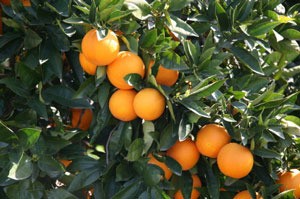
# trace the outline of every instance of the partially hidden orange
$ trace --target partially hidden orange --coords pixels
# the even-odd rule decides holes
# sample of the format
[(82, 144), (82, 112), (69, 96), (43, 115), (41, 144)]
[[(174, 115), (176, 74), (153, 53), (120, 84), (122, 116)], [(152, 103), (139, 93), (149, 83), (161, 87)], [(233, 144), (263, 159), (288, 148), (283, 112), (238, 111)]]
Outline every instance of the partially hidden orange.
[[(243, 190), (245, 191), (242, 191), (236, 194), (233, 199), (252, 199), (252, 197), (248, 190)], [(262, 199), (262, 198), (259, 193), (256, 192), (256, 199)]]
[(135, 90), (116, 90), (112, 95), (109, 100), (109, 109), (112, 115), (116, 118), (122, 121), (130, 121), (135, 119), (136, 117), (137, 119), (137, 115), (134, 110), (133, 103), (135, 97), (137, 93)]
[(168, 149), (166, 154), (177, 161), (181, 166), (183, 171), (188, 170), (194, 167), (198, 161), (200, 157), (200, 154), (197, 148), (195, 143), (191, 139), (187, 139), (183, 141), (177, 141), (172, 147)]
[[(169, 86), (169, 87), (174, 85), (178, 79), (179, 75), (179, 71), (166, 68), (162, 65), (159, 65), (158, 70), (155, 76), (156, 82), (161, 85)], [(149, 65), (149, 69), (147, 70), (151, 71), (154, 64), (154, 61), (151, 61)]]
[(134, 86), (128, 84), (124, 79), (126, 75), (134, 73), (139, 75), (143, 78), (145, 74), (145, 68), (144, 64), (142, 60), (139, 56), (134, 53), (127, 51), (121, 51), (113, 62), (108, 65), (107, 70), (107, 76), (110, 82), (116, 87), (120, 89), (132, 89), (133, 87)]
[(79, 57), (80, 64), (83, 70), (87, 73), (91, 75), (95, 75), (97, 69), (97, 65), (94, 64), (87, 59), (83, 53), (81, 53), (80, 52)]
[(117, 56), (119, 52), (120, 47), (118, 39), (116, 35), (113, 31), (109, 30), (107, 34), (104, 38), (100, 38), (100, 37), (96, 29), (90, 29), (85, 35), (82, 40), (81, 47), (82, 52), (89, 61), (98, 66), (104, 66), (109, 64), (114, 61), (114, 60)]
[(281, 172), (278, 176), (279, 180), (275, 183), (280, 184), (281, 184), (280, 189), (279, 187), (280, 192), (281, 192), (289, 190), (293, 190), (294, 197), (296, 198), (300, 198), (300, 171), (297, 169), (293, 169), (289, 171)]
[(200, 153), (208, 157), (215, 158), (216, 158), (221, 148), (225, 145), (230, 142), (230, 136), (227, 131), (223, 126), (216, 124), (207, 124), (200, 129), (197, 134), (196, 141), (196, 145)]
[(75, 109), (75, 108), (71, 110), (72, 114), (72, 123), (71, 123), (73, 128), (78, 128), (85, 131), (89, 129), (91, 123), (93, 118), (93, 113), (91, 109)]
[[(193, 184), (192, 185), (193, 189), (192, 190), (190, 199), (198, 199), (200, 195), (200, 192), (195, 188), (200, 188), (202, 185), (200, 178), (195, 174), (191, 176), (193, 177), (192, 178)], [(184, 199), (183, 195), (181, 191), (182, 190), (179, 190), (175, 193), (174, 198), (175, 199)]]
[(149, 154), (148, 157), (150, 158), (148, 162), (149, 164), (153, 164), (161, 168), (164, 172), (164, 176), (166, 180), (169, 180), (170, 179), (172, 175), (172, 171), (169, 169), (165, 163), (158, 160), (151, 154)]

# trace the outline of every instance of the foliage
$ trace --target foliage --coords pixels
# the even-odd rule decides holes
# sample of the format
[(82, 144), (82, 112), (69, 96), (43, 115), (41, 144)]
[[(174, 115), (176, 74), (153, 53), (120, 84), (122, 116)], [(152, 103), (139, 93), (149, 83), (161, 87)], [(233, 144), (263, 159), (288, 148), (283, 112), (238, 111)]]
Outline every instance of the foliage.
[[(191, 175), (197, 173), (202, 180), (201, 198), (230, 198), (240, 190), (248, 189), (250, 193), (258, 192), (265, 198), (291, 198), (291, 192), (278, 193), (277, 171), (300, 167), (300, 123), (299, 74), (300, 4), (291, 1), (271, 0), (250, 1), (234, 0), (152, 0), (64, 0), (31, 0), (31, 6), (25, 8), (19, 0), (11, 0), (11, 6), (2, 4), (3, 34), (0, 38), (0, 170), (0, 198), (85, 198), (87, 190), (94, 189), (94, 198), (169, 198), (185, 182), (182, 192), (186, 196), (190, 193), (192, 184)], [(168, 68), (180, 71), (179, 81), (171, 87), (157, 85), (153, 74), (142, 79), (133, 74), (126, 79), (138, 90), (148, 86), (158, 89), (167, 99), (167, 109), (159, 119), (152, 121), (143, 121), (138, 118), (130, 122), (122, 122), (114, 118), (108, 110), (108, 99), (115, 90), (106, 77), (105, 67), (99, 67), (94, 77), (83, 72), (78, 59), (81, 39), (91, 27), (97, 28), (104, 37), (109, 28), (117, 33), (122, 49), (137, 53), (147, 66), (152, 59)], [(200, 127), (209, 123), (219, 123), (226, 127), (233, 141), (248, 147), (255, 156), (255, 166), (249, 175), (241, 179), (232, 179), (221, 174), (214, 159), (202, 156), (195, 167), (189, 171), (183, 171), (178, 163), (170, 157), (163, 156), (163, 160), (173, 172), (171, 181), (161, 180), (161, 168), (147, 165), (147, 154), (167, 151), (177, 140), (195, 137)], [(71, 108), (93, 108), (93, 120), (88, 132), (71, 127)], [(71, 165), (66, 168), (60, 163), (61, 159), (72, 160)]]

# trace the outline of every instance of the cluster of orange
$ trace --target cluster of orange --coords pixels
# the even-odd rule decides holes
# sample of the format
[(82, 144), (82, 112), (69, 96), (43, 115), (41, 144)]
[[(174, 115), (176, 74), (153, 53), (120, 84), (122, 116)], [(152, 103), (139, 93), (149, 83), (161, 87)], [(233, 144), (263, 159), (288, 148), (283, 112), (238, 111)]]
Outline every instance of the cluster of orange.
[[(252, 170), (254, 162), (254, 158), (251, 152), (248, 148), (236, 143), (230, 142), (231, 138), (226, 129), (222, 126), (215, 124), (207, 124), (200, 129), (197, 134), (196, 140), (187, 139), (181, 142), (177, 141), (171, 148), (167, 150), (166, 155), (176, 160), (181, 165), (183, 172), (192, 168), (197, 164), (200, 154), (212, 158), (216, 158), (219, 169), (223, 174), (232, 178), (239, 179), (248, 175)], [(294, 171), (285, 172), (280, 174), (277, 183), (283, 185), (279, 188), (281, 192), (286, 190), (295, 189), (294, 194), (296, 198), (300, 198), (300, 174), (299, 170), (292, 170)], [(149, 155), (150, 159), (148, 163), (157, 165), (163, 170), (165, 179), (169, 180), (173, 174), (164, 162), (161, 162), (155, 159), (153, 155)], [(198, 175), (193, 174), (193, 183), (196, 177), (200, 182), (193, 184), (194, 189), (192, 190), (191, 199), (197, 199), (200, 195), (199, 191), (195, 188), (201, 187), (201, 182)], [(250, 199), (252, 198), (247, 189), (236, 194), (235, 199)], [(174, 198), (179, 199), (183, 198), (180, 190), (175, 193)], [(261, 197), (259, 193), (256, 193), (256, 198), (260, 199)]]
[[(110, 98), (109, 103), (109, 108), (112, 115), (116, 118), (122, 121), (131, 121), (139, 117), (145, 120), (154, 120), (161, 116), (165, 109), (166, 102), (164, 96), (157, 90), (153, 88), (145, 88), (137, 92), (134, 88), (125, 81), (125, 76), (129, 74), (137, 74), (144, 78), (145, 74), (145, 66), (143, 61), (139, 56), (132, 52), (126, 51), (120, 51), (120, 45), (117, 36), (113, 31), (109, 30), (107, 34), (104, 38), (100, 38), (96, 29), (90, 29), (83, 38), (81, 45), (82, 51), (79, 55), (79, 60), (82, 67), (85, 72), (91, 75), (95, 75), (98, 67), (106, 67), (106, 75), (113, 86), (117, 88)], [(178, 80), (178, 71), (167, 69), (160, 65), (156, 78), (157, 83), (168, 86), (172, 86)], [(149, 67), (150, 71), (154, 62), (151, 62)]]

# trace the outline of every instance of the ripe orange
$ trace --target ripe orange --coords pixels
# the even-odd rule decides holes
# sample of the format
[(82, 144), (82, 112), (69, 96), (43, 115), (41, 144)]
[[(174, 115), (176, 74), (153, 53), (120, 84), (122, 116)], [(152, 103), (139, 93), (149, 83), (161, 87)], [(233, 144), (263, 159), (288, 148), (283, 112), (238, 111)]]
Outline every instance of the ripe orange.
[(145, 72), (145, 67), (143, 62), (141, 58), (137, 55), (131, 52), (127, 51), (121, 51), (113, 62), (108, 65), (107, 71), (107, 75), (110, 82), (116, 87), (120, 89), (132, 89), (133, 87), (128, 84), (124, 79), (125, 76), (129, 74), (134, 73), (139, 74), (143, 79)]
[[(200, 195), (200, 192), (195, 188), (198, 188), (202, 186), (202, 184), (199, 177), (198, 176), (194, 174), (193, 176), (192, 174), (193, 185), (192, 183), (193, 189), (194, 190), (192, 190), (190, 199), (198, 199)], [(174, 199), (184, 199), (183, 195), (182, 194), (181, 190), (180, 190), (176, 192), (174, 196)]]
[(300, 198), (300, 171), (296, 169), (291, 169), (293, 170), (283, 172), (278, 175), (279, 179), (276, 183), (279, 184), (281, 184), (280, 188), (280, 192), (293, 189), (294, 190), (294, 194), (295, 198)]
[(92, 63), (88, 60), (87, 59), (83, 53), (81, 53), (80, 52), (79, 57), (80, 64), (85, 72), (91, 75), (95, 75), (97, 69), (97, 65), (96, 65)]
[(187, 139), (183, 141), (182, 142), (178, 141), (170, 148), (168, 150), (166, 154), (177, 161), (181, 166), (183, 171), (188, 170), (195, 166), (198, 161), (200, 157), (200, 154), (194, 142), (190, 139)]
[[(158, 84), (168, 86), (173, 86), (176, 82), (178, 78), (179, 74), (180, 73), (176, 70), (169, 69), (164, 67), (161, 64), (158, 68), (158, 69), (157, 73), (155, 77)], [(150, 72), (154, 64), (154, 61), (151, 61), (149, 65), (149, 72)]]
[(217, 159), (217, 163), (220, 170), (224, 175), (234, 178), (238, 179), (244, 177), (248, 175), (252, 169), (254, 163), (254, 159), (252, 154), (250, 150), (247, 148), (236, 143), (229, 143), (222, 147), (218, 154)]
[(117, 57), (120, 48), (118, 39), (114, 32), (110, 30), (108, 32), (105, 38), (99, 38), (97, 34), (98, 34), (96, 29), (91, 29), (91, 30), (87, 32), (83, 38), (81, 45), (82, 51), (85, 56), (89, 61), (98, 66), (104, 66), (110, 64)]
[(216, 158), (221, 148), (225, 145), (230, 142), (230, 136), (227, 131), (224, 127), (216, 124), (209, 124), (204, 126), (198, 131), (196, 141), (196, 145), (200, 153), (204, 155), (212, 158)]
[(167, 167), (167, 165), (163, 162), (158, 161), (152, 154), (149, 154), (148, 157), (150, 158), (148, 162), (150, 164), (152, 164), (156, 165), (161, 168), (164, 172), (164, 176), (166, 180), (169, 180), (171, 178), (172, 174), (171, 170)]
[(134, 110), (133, 106), (133, 102), (135, 97), (137, 93), (135, 90), (116, 90), (112, 95), (109, 100), (109, 109), (113, 116), (118, 119), (122, 121), (129, 121), (133, 120), (138, 117), (137, 116)]
[(67, 167), (73, 162), (71, 160), (61, 159), (62, 160), (58, 160), (65, 166), (63, 167)]
[(72, 114), (72, 127), (74, 128), (78, 128), (84, 131), (88, 130), (92, 121), (93, 115), (93, 113), (91, 109), (73, 109), (71, 110)]
[(145, 120), (154, 120), (160, 117), (163, 113), (165, 109), (166, 102), (164, 96), (157, 90), (153, 88), (144, 88), (138, 92), (134, 99), (133, 106), (136, 114), (141, 118)]
[[(236, 194), (233, 199), (252, 199), (252, 198), (248, 190), (243, 190), (245, 191), (242, 191)], [(262, 199), (262, 198), (257, 192), (256, 195), (256, 199)]]

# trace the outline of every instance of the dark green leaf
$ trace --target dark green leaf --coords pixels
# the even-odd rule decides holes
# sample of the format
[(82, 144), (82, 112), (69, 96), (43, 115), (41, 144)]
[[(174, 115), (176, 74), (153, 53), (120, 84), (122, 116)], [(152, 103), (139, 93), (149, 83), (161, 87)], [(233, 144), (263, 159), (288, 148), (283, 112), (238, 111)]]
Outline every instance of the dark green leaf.
[(177, 11), (182, 9), (192, 2), (194, 1), (192, 0), (178, 0), (176, 1), (170, 1), (169, 10), (172, 11)]
[(25, 34), (24, 43), (24, 47), (27, 49), (31, 49), (37, 47), (42, 41), (42, 39), (37, 33), (30, 29), (26, 29)]
[(163, 172), (160, 167), (157, 166), (152, 164), (148, 164), (145, 168), (143, 172), (143, 176), (145, 184), (149, 186), (153, 186), (158, 184), (160, 181), (163, 175)]
[(8, 77), (0, 79), (0, 84), (5, 84), (5, 86), (9, 88), (11, 90), (16, 94), (22, 97), (24, 97), (29, 96), (29, 92), (28, 90), (21, 81), (12, 77)]
[(12, 32), (11, 33), (2, 35), (0, 37), (0, 48), (2, 48), (7, 44), (12, 41), (20, 37), (21, 36), (20, 33)]
[(150, 17), (151, 17), (151, 8), (147, 1), (145, 0), (125, 0), (125, 4), (128, 8), (136, 18), (141, 20), (145, 20)]
[(166, 156), (165, 159), (165, 163), (167, 166), (172, 172), (173, 173), (176, 175), (181, 176), (182, 174), (182, 168), (181, 166), (177, 161), (170, 157)]
[(209, 118), (210, 118), (210, 117), (209, 113), (206, 113), (202, 108), (200, 104), (199, 104), (195, 101), (190, 100), (186, 99), (184, 100), (178, 101), (188, 109), (198, 115), (202, 117)]
[(95, 168), (91, 169), (82, 171), (77, 175), (75, 177), (68, 188), (68, 191), (72, 192), (80, 189), (89, 185), (90, 185), (96, 181), (101, 175), (101, 171), (98, 169), (100, 168)]
[(133, 173), (131, 172), (127, 172), (131, 169), (131, 165), (124, 161), (125, 162), (123, 162), (116, 167), (116, 182), (124, 181), (128, 181), (133, 175)]
[(115, 194), (111, 199), (130, 199), (135, 198), (135, 197), (137, 193), (140, 188), (141, 184), (142, 183), (138, 181), (136, 182), (135, 182), (125, 187), (124, 187)]
[(40, 156), (38, 162), (38, 167), (43, 171), (51, 178), (57, 178), (64, 174), (64, 167), (56, 160), (53, 157), (49, 156)]
[(279, 153), (272, 150), (263, 148), (258, 148), (260, 149), (256, 149), (252, 152), (256, 155), (264, 158), (272, 158), (280, 160), (281, 159), (281, 155)]
[(129, 147), (127, 156), (126, 157), (127, 160), (130, 161), (134, 161), (138, 160), (141, 156), (143, 152), (144, 148), (144, 142), (142, 138), (138, 138), (134, 140)]
[(215, 6), (216, 10), (216, 13), (218, 21), (218, 25), (220, 26), (221, 31), (229, 31), (230, 29), (230, 21), (228, 16), (225, 10), (219, 2), (216, 2)]
[(62, 188), (57, 188), (59, 189), (50, 189), (52, 190), (48, 192), (47, 195), (48, 199), (77, 199), (79, 198), (75, 196), (66, 190)]
[(258, 74), (263, 75), (264, 73), (262, 70), (262, 69), (259, 62), (251, 53), (244, 49), (239, 47), (232, 46), (231, 45), (230, 50), (234, 55), (235, 56), (243, 63), (247, 66), (254, 72)]
[(280, 33), (283, 37), (293, 40), (299, 40), (300, 38), (300, 31), (299, 31), (295, 29), (288, 29)]
[(70, 43), (67, 37), (63, 31), (57, 26), (47, 26), (47, 31), (48, 31), (53, 43), (57, 50), (59, 50), (61, 52), (65, 52), (69, 50), (70, 48)]
[(140, 42), (140, 46), (143, 48), (149, 48), (153, 46), (157, 41), (157, 29), (154, 29), (150, 30), (144, 33), (141, 38), (139, 42)]
[(143, 81), (143, 80), (140, 74), (134, 73), (130, 74), (129, 74), (124, 77), (124, 79), (129, 85), (134, 87), (134, 88), (138, 90), (142, 89)]
[(29, 178), (28, 180), (24, 180), (9, 186), (5, 187), (5, 191), (7, 195), (10, 199), (14, 199), (18, 198), (19, 199), (40, 199), (43, 197), (44, 193), (44, 186), (38, 181), (32, 182)]
[(219, 180), (213, 170), (211, 166), (207, 160), (203, 159), (205, 164), (204, 165), (205, 173), (206, 171), (205, 177), (208, 187), (208, 191), (211, 198), (219, 198), (220, 191), (218, 190), (220, 189), (219, 184)]
[(168, 149), (175, 143), (178, 138), (178, 132), (175, 127), (173, 122), (169, 122), (162, 131), (160, 135), (160, 150), (163, 151), (167, 150)]

